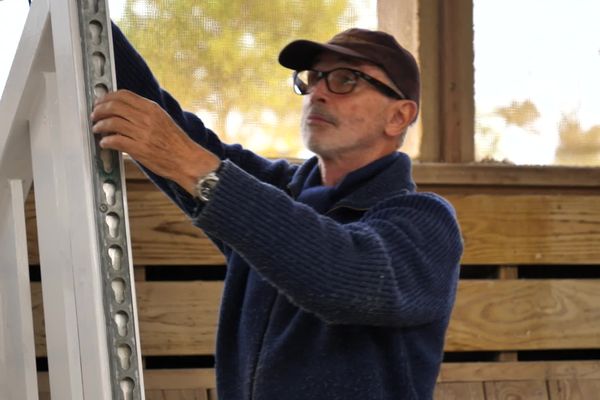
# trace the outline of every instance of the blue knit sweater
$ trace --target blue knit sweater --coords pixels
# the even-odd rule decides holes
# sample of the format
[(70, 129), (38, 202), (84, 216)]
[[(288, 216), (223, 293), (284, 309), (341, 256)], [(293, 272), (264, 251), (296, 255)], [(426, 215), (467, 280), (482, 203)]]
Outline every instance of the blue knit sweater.
[(204, 230), (225, 254), (228, 266), (220, 313), (216, 352), (217, 389), (221, 400), (350, 400), (431, 399), (442, 356), (444, 337), (455, 296), (462, 242), (454, 211), (448, 203), (436, 195), (415, 192), (409, 157), (402, 153), (396, 153), (352, 173), (337, 188), (320, 187), (316, 158), (310, 159), (301, 166), (291, 165), (285, 161), (269, 161), (235, 145), (225, 145), (194, 115), (182, 111), (176, 101), (158, 85), (145, 63), (115, 26), (113, 34), (118, 85), (158, 102), (192, 138), (224, 160), (219, 183), (210, 202), (204, 207), (174, 183), (146, 171), (149, 176), (191, 219), (194, 224)]

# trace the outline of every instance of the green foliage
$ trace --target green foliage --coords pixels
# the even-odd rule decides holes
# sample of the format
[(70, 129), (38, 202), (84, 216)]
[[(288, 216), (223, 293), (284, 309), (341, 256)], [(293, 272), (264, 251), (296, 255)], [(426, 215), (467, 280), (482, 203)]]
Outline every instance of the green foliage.
[[(300, 145), (298, 138), (300, 98), (291, 91), (291, 72), (277, 64), (277, 57), (281, 48), (292, 40), (300, 38), (326, 40), (341, 29), (355, 23), (348, 12), (349, 0), (203, 0), (126, 0), (124, 14), (120, 26), (148, 63), (162, 85), (177, 98), (184, 108), (193, 112), (202, 111), (215, 116), (211, 126), (224, 140), (248, 143), (257, 132), (270, 141), (268, 149), (258, 148), (264, 153), (280, 156), (297, 156)], [(225, 132), (227, 117), (232, 112), (238, 112), (243, 118), (242, 128), (235, 137), (227, 138)]]

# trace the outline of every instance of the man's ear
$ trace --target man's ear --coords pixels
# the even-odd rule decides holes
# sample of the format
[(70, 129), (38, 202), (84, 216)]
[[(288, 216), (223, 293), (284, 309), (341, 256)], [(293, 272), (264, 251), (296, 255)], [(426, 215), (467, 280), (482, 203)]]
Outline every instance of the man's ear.
[(397, 100), (388, 108), (387, 122), (385, 131), (386, 135), (395, 137), (401, 135), (416, 118), (418, 111), (418, 107), (415, 101), (409, 100)]

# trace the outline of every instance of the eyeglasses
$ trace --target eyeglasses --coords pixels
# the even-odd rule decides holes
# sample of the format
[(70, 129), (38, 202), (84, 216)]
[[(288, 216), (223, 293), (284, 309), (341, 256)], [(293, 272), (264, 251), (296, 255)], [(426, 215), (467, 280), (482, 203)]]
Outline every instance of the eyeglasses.
[(359, 78), (363, 79), (381, 93), (389, 97), (400, 100), (407, 98), (400, 92), (395, 90), (378, 80), (358, 70), (347, 68), (337, 68), (329, 71), (323, 71), (309, 70), (295, 71), (293, 75), (294, 87), (294, 91), (300, 95), (305, 95), (310, 93), (313, 87), (317, 84), (320, 79), (325, 79), (326, 85), (329, 91), (336, 94), (346, 94), (352, 92), (356, 87)]

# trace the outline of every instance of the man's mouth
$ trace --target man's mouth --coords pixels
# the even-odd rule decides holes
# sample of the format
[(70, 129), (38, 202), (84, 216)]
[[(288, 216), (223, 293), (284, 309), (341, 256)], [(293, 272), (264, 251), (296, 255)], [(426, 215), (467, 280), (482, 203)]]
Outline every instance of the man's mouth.
[(318, 110), (320, 111), (313, 110), (308, 113), (306, 117), (306, 122), (309, 124), (328, 124), (336, 126), (337, 125), (337, 121), (333, 116), (328, 113)]

